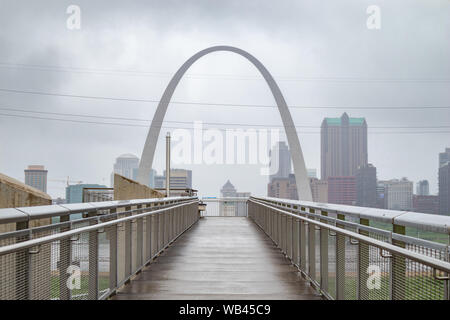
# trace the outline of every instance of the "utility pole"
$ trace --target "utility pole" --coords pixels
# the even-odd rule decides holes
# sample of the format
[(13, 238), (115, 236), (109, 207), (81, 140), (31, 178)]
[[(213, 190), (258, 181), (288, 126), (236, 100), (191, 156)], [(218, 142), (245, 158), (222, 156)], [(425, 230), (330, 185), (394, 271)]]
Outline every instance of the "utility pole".
[(166, 139), (166, 197), (169, 197), (170, 195), (170, 141), (171, 137), (170, 136), (170, 132), (167, 132)]

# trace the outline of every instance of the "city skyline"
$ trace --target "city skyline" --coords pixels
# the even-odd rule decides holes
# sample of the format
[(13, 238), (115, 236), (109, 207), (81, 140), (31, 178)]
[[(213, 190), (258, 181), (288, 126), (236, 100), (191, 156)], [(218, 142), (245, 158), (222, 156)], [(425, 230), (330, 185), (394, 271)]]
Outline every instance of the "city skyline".
[[(46, 10), (37, 21), (34, 17), (41, 4), (31, 3), (24, 7), (12, 1), (8, 2), (8, 12), (22, 15), (20, 22), (4, 11), (0, 12), (4, 27), (0, 31), (0, 35), (10, 46), (0, 52), (0, 62), (4, 63), (0, 75), (0, 88), (24, 91), (29, 93), (0, 91), (0, 101), (4, 106), (28, 111), (99, 116), (95, 121), (116, 123), (120, 125), (86, 123), (94, 119), (64, 115), (34, 114), (15, 111), (1, 111), (9, 116), (0, 116), (1, 136), (10, 140), (0, 139), (0, 166), (7, 175), (22, 181), (24, 168), (31, 163), (42, 163), (49, 169), (53, 178), (70, 176), (77, 180), (108, 185), (111, 171), (110, 165), (117, 155), (124, 153), (141, 154), (150, 121), (104, 119), (109, 116), (130, 119), (150, 120), (164, 89), (173, 73), (192, 54), (211, 45), (228, 44), (243, 48), (260, 59), (274, 76), (284, 94), (298, 130), (307, 168), (320, 168), (319, 126), (324, 117), (339, 117), (343, 112), (367, 119), (370, 161), (376, 165), (380, 180), (407, 176), (411, 181), (429, 180), (431, 194), (437, 194), (437, 154), (448, 148), (448, 132), (437, 127), (447, 125), (445, 119), (450, 118), (450, 111), (444, 108), (449, 101), (446, 79), (450, 73), (450, 44), (438, 40), (448, 38), (448, 29), (442, 28), (429, 32), (436, 23), (443, 25), (450, 23), (443, 12), (433, 16), (424, 16), (413, 37), (403, 18), (389, 15), (384, 16), (385, 29), (371, 33), (365, 26), (365, 5), (347, 1), (340, 3), (292, 3), (289, 13), (262, 0), (255, 11), (251, 1), (241, 4), (242, 10), (230, 15), (234, 1), (216, 4), (199, 2), (193, 7), (177, 0), (177, 11), (168, 17), (162, 4), (157, 4), (150, 10), (144, 6), (121, 8), (108, 2), (104, 5), (83, 3), (83, 11), (96, 19), (85, 21), (79, 31), (70, 31), (59, 23), (67, 18), (64, 5), (47, 3)], [(196, 106), (195, 102), (274, 106), (273, 99), (256, 71), (243, 60), (226, 53), (218, 53), (198, 62), (181, 83), (173, 100), (195, 104), (172, 104), (163, 127), (189, 126), (170, 121), (259, 124), (281, 127), (279, 116), (274, 108)], [(255, 194), (265, 194), (267, 177), (261, 177), (256, 166), (236, 166), (185, 167), (192, 171), (199, 188), (218, 195), (221, 181), (230, 178)], [(432, 9), (426, 4), (402, 1), (384, 6), (393, 10), (403, 4), (418, 16)], [(154, 166), (160, 173), (164, 167), (164, 144), (161, 138), (158, 143)], [(177, 19), (184, 27), (175, 33), (160, 26), (160, 22), (166, 20), (169, 24)], [(49, 184), (48, 191), (53, 197), (62, 196), (65, 190), (58, 184)], [(278, 14), (287, 14), (296, 19), (284, 19), (281, 25), (268, 17)], [(106, 17), (117, 26), (117, 33), (109, 34), (104, 23)], [(57, 94), (101, 96), (109, 99), (81, 99)], [(214, 24), (199, 18), (214, 7)], [(413, 49), (418, 45), (429, 48), (432, 60)], [(315, 21), (308, 18), (311, 12), (323, 12)], [(410, 157), (412, 143), (420, 148), (414, 156)], [(35, 119), (28, 116), (63, 119), (68, 121)], [(108, 98), (121, 98), (146, 101), (116, 101)], [(116, 44), (122, 49), (111, 51), (109, 44)], [(401, 45), (392, 46), (400, 36), (404, 40)], [(346, 23), (333, 24), (340, 15)], [(93, 43), (104, 43), (92, 51)], [(53, 95), (37, 95), (28, 92), (49, 93)], [(243, 173), (247, 173), (252, 179), (245, 179)], [(348, 43), (348, 33), (354, 36)], [(252, 12), (250, 19), (244, 12)], [(322, 33), (324, 27), (331, 33)], [(210, 180), (214, 173), (218, 179)], [(284, 36), (278, 37), (281, 28)]]

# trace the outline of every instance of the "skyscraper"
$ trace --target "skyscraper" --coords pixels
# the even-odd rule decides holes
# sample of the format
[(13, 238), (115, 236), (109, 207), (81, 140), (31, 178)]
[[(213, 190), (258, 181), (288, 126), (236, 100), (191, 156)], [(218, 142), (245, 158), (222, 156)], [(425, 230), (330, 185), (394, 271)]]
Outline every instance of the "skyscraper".
[(355, 205), (356, 201), (356, 178), (352, 176), (344, 176), (342, 177), (328, 177), (328, 201), (329, 203), (349, 205)]
[[(191, 170), (179, 169), (171, 169), (170, 172), (170, 188), (173, 189), (191, 189), (192, 187), (192, 172)], [(166, 172), (164, 169), (164, 177), (166, 177)]]
[(376, 168), (371, 164), (367, 164), (367, 165), (359, 167), (356, 172), (356, 186), (357, 194), (356, 205), (364, 207), (373, 207), (373, 208), (377, 206), (377, 177)]
[(413, 209), (413, 205), (412, 201), (413, 195), (413, 183), (405, 178), (400, 179), (402, 180), (395, 179), (387, 181), (384, 181), (386, 202), (387, 209), (398, 210), (409, 210)]
[(277, 172), (269, 176), (271, 181), (274, 178), (287, 178), (291, 172), (291, 155), (289, 149), (287, 145), (284, 141), (280, 141), (277, 145), (273, 147), (269, 154), (270, 158), (270, 168), (278, 168)]
[(367, 125), (364, 118), (351, 118), (345, 113), (339, 118), (325, 118), (322, 123), (321, 130), (321, 177), (323, 181), (330, 177), (335, 177), (354, 176), (358, 167), (367, 165), (368, 161), (367, 140)]
[(422, 180), (416, 183), (416, 194), (422, 196), (428, 196), (429, 194), (429, 184), (428, 180)]
[(439, 154), (439, 169), (442, 165), (443, 166), (448, 162), (450, 162), (450, 148), (446, 148), (445, 151)]
[(295, 175), (293, 174), (289, 174), (288, 177), (276, 177), (272, 178), (268, 185), (268, 197), (272, 197), (285, 199), (298, 200), (298, 196), (296, 184)]
[(439, 213), (442, 215), (450, 215), (450, 162), (448, 162), (439, 168)]
[(139, 158), (134, 155), (130, 154), (123, 154), (117, 158), (113, 168), (113, 172), (111, 176), (111, 186), (114, 186), (114, 180), (113, 182), (114, 173), (116, 173), (120, 175), (133, 180), (135, 179), (134, 175), (136, 174), (136, 169), (140, 168), (139, 167)]
[(48, 171), (41, 165), (29, 165), (27, 169), (24, 170), (25, 176), (25, 184), (35, 188), (43, 192), (47, 193), (47, 175)]
[(316, 202), (324, 203), (328, 203), (328, 182), (323, 180), (320, 180), (316, 178), (310, 178), (310, 183), (313, 201)]

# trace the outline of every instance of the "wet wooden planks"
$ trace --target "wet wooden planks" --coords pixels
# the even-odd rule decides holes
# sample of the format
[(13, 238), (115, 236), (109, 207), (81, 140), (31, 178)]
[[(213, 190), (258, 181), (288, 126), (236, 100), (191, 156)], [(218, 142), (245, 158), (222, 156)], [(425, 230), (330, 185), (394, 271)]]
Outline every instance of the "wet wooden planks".
[(264, 300), (275, 299), (293, 299), (297, 300), (314, 299), (321, 299), (266, 235), (249, 219), (244, 217), (208, 217), (202, 219), (178, 239), (151, 264), (147, 267), (128, 284), (121, 288), (112, 299), (122, 300), (135, 299), (248, 299)]

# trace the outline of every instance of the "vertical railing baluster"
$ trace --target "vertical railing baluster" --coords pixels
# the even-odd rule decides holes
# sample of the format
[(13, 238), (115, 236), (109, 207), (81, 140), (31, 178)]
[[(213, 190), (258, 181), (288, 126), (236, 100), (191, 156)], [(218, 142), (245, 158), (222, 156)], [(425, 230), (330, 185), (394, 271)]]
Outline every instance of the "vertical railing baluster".
[[(329, 293), (329, 287), (328, 282), (329, 284), (328, 263), (328, 244), (329, 240), (328, 236), (329, 232), (326, 228), (320, 228), (320, 282), (321, 288), (324, 292)], [(328, 216), (327, 212), (321, 210), (321, 216)], [(327, 220), (321, 219), (320, 221), (323, 223), (327, 223)]]
[[(345, 265), (346, 264), (345, 257), (346, 253), (345, 242), (345, 236), (337, 232), (336, 239), (336, 300), (345, 300)], [(341, 214), (337, 214), (337, 220), (345, 220), (345, 215)], [(336, 227), (345, 228), (343, 224), (336, 223)]]
[[(125, 240), (124, 249), (125, 274), (125, 279), (129, 278), (131, 274), (132, 266), (131, 267), (132, 261), (132, 227), (131, 220), (129, 220), (124, 222), (124, 236)], [(131, 209), (130, 205), (124, 209), (128, 212), (132, 210)], [(131, 212), (127, 214), (125, 215), (127, 216), (131, 216), (132, 214)]]
[[(88, 271), (89, 269), (88, 280), (88, 300), (98, 300), (98, 285), (99, 279), (98, 275), (99, 275), (98, 269), (99, 261), (98, 248), (99, 250), (98, 239), (98, 229), (93, 231), (89, 232), (88, 238), (89, 256), (88, 260), (89, 262)], [(89, 213), (88, 217), (98, 216), (98, 211), (93, 213)], [(95, 220), (91, 220), (89, 224), (92, 225), (98, 222)], [(82, 233), (80, 236), (82, 242)]]

